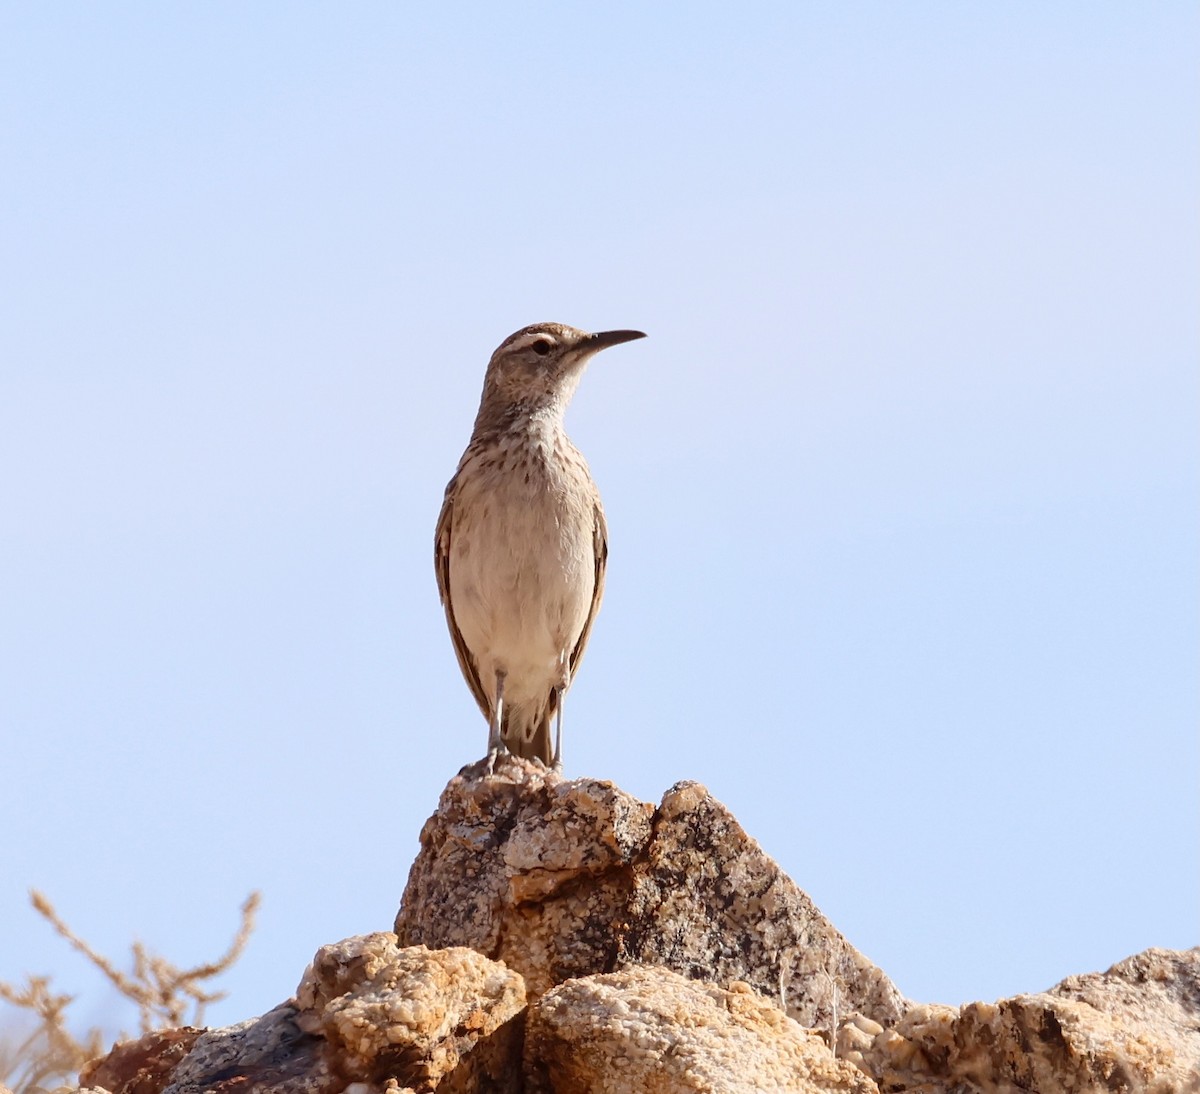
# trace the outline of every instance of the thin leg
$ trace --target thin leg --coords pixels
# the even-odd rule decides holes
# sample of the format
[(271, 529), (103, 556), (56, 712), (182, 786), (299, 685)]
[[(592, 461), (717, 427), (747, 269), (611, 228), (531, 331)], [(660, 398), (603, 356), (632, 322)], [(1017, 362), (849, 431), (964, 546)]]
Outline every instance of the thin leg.
[(562, 730), (565, 689), (559, 688), (557, 692), (556, 717), (555, 724), (555, 738), (552, 767), (555, 772), (561, 772), (563, 768), (562, 755)]
[(505, 676), (504, 672), (496, 671), (496, 697), (494, 707), (493, 716), (489, 723), (488, 746), (485, 769), (487, 774), (493, 774), (497, 757), (504, 748), (502, 736), (503, 710), (503, 695)]

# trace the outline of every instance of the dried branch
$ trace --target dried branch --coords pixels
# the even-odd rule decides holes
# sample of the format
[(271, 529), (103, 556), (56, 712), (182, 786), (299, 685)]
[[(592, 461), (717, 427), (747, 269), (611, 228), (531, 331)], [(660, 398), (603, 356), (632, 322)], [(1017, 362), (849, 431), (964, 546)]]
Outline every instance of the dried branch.
[(66, 1026), (65, 1011), (74, 998), (69, 995), (56, 995), (50, 991), (49, 978), (30, 976), (22, 989), (0, 981), (0, 998), (36, 1017), (36, 1025), (24, 1039), (0, 1045), (0, 1073), (15, 1094), (30, 1094), (51, 1089), (62, 1079), (77, 1072), (90, 1059), (100, 1053), (103, 1043), (101, 1031), (94, 1028), (81, 1039), (75, 1037)]
[[(30, 895), (34, 907), (70, 945), (85, 956), (114, 985), (120, 994), (138, 1007), (140, 1032), (186, 1024), (203, 1025), (204, 1007), (225, 997), (225, 992), (206, 990), (205, 983), (229, 969), (241, 956), (253, 930), (261, 897), (253, 892), (242, 905), (240, 925), (226, 952), (219, 959), (184, 970), (147, 950), (140, 941), (132, 945), (132, 973), (126, 974), (70, 929), (45, 896), (34, 890)], [(52, 993), (48, 977), (31, 977), (22, 988), (0, 981), (0, 998), (36, 1019), (32, 1032), (20, 1039), (0, 1040), (0, 1083), (6, 1083), (15, 1094), (42, 1094), (53, 1089), (103, 1050), (104, 1038), (101, 1029), (92, 1029), (79, 1040), (67, 1029), (66, 1012), (74, 997)]]

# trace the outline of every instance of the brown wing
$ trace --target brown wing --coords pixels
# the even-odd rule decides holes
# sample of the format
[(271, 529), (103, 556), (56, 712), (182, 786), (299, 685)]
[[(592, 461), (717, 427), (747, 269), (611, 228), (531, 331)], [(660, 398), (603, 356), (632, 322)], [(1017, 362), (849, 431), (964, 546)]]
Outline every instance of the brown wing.
[(573, 678), (583, 657), (593, 624), (603, 598), (608, 550), (608, 537), (606, 521), (602, 510), (598, 504), (594, 509), (594, 538), (593, 542), (595, 563), (593, 596), (589, 612), (578, 640), (570, 657), (571, 678)]
[(452, 641), (462, 673), (478, 705), (486, 717), (491, 718), (490, 705), (480, 679), (478, 667), (466, 645), (455, 619), (451, 598), (449, 573), (453, 518), (453, 506), (456, 481), (455, 477), (447, 487), (445, 498), (437, 523), (435, 535), (435, 569), (440, 598), (443, 605)]

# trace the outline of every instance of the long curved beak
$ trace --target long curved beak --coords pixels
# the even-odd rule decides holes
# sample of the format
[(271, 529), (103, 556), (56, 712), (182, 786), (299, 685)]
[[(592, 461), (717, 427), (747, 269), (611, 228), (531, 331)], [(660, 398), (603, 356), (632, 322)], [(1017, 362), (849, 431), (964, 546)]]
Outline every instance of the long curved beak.
[(633, 330), (613, 330), (594, 333), (587, 338), (585, 344), (590, 351), (595, 352), (616, 345), (646, 337), (644, 332)]

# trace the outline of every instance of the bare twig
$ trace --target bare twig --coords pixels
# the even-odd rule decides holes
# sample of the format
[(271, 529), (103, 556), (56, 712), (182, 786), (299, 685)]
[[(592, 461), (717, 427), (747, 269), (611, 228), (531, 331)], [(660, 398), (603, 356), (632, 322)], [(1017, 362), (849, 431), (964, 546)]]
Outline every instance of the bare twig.
[[(132, 944), (132, 972), (124, 973), (71, 929), (44, 895), (34, 890), (30, 895), (34, 907), (70, 945), (84, 955), (114, 985), (120, 994), (138, 1007), (141, 1032), (184, 1024), (191, 1009), (191, 1024), (202, 1025), (206, 1005), (224, 998), (226, 993), (206, 990), (205, 983), (229, 969), (241, 957), (254, 926), (261, 895), (253, 892), (242, 905), (240, 926), (226, 952), (218, 960), (183, 969), (156, 955), (139, 942)], [(0, 1083), (6, 1083), (15, 1094), (42, 1094), (78, 1071), (85, 1062), (101, 1053), (105, 1039), (101, 1029), (92, 1029), (80, 1039), (71, 1034), (66, 1025), (66, 1011), (74, 997), (52, 993), (48, 977), (30, 977), (22, 988), (0, 981), (0, 999), (35, 1017), (35, 1029), (24, 1038), (0, 1041)]]
[(253, 930), (255, 918), (261, 899), (259, 893), (252, 893), (242, 905), (240, 925), (226, 953), (217, 960), (182, 970), (164, 958), (151, 954), (141, 942), (133, 943), (133, 975), (126, 975), (73, 931), (59, 915), (46, 897), (35, 890), (30, 894), (33, 905), (71, 945), (89, 959), (113, 984), (121, 994), (138, 1006), (141, 1032), (184, 1024), (190, 1004), (192, 1024), (202, 1024), (205, 1006), (225, 997), (225, 992), (205, 992), (202, 983), (228, 970), (240, 957)]
[(65, 1012), (74, 997), (51, 993), (48, 977), (29, 977), (23, 988), (0, 982), (0, 998), (35, 1016), (38, 1022), (31, 1032), (21, 1040), (4, 1044), (0, 1049), (0, 1072), (16, 1094), (29, 1093), (45, 1089), (56, 1080), (78, 1071), (83, 1064), (102, 1050), (101, 1032), (95, 1028), (79, 1040), (66, 1027)]

